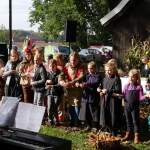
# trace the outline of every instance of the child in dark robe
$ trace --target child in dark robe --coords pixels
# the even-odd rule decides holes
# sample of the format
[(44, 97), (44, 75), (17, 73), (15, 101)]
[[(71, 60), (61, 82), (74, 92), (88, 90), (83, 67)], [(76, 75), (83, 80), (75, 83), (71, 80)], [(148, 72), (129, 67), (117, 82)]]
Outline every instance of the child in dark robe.
[(112, 133), (112, 135), (116, 136), (118, 131), (119, 131), (120, 127), (121, 118), (122, 114), (122, 100), (121, 95), (122, 91), (121, 86), (121, 82), (120, 78), (118, 74), (116, 65), (115, 65), (111, 63), (107, 63), (106, 65), (105, 63), (105, 77), (104, 77), (102, 85), (96, 90), (101, 93), (100, 94), (101, 101), (100, 102), (100, 124), (102, 128), (104, 128), (108, 129), (108, 131)]
[(101, 82), (101, 77), (99, 73), (97, 72), (96, 71), (96, 63), (92, 61), (88, 63), (88, 73), (84, 75), (83, 80), (83, 81), (80, 85), (83, 89), (82, 97), (81, 102), (81, 106), (80, 110), (79, 119), (83, 122), (84, 122), (87, 127), (86, 126), (85, 130), (89, 131), (88, 130), (92, 129), (92, 131), (96, 131), (98, 127), (99, 115), (99, 92), (98, 94), (97, 89), (99, 85)]

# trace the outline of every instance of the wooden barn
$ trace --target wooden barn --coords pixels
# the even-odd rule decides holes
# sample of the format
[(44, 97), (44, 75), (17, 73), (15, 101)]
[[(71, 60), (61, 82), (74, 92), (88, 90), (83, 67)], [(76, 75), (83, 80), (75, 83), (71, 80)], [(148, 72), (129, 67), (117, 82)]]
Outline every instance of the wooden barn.
[(105, 27), (105, 29), (112, 33), (113, 43), (114, 53), (114, 57), (119, 58), (126, 52), (131, 45), (131, 39), (134, 37), (139, 37), (141, 41), (148, 39), (150, 36), (150, 0), (122, 0), (105, 16), (100, 20), (101, 24)]

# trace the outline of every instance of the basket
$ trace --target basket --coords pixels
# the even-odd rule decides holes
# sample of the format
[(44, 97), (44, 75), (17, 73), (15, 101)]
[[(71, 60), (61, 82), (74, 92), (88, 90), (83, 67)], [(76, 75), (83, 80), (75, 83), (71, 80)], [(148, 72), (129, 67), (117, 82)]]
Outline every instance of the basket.
[(119, 140), (111, 141), (98, 141), (100, 140), (96, 141), (96, 149), (99, 150), (115, 150), (119, 149), (120, 145), (120, 141)]
[(120, 139), (117, 137), (112, 136), (111, 134), (106, 132), (102, 132), (102, 130), (99, 130), (97, 137), (97, 139), (95, 145), (97, 150), (115, 150), (119, 149), (120, 145)]

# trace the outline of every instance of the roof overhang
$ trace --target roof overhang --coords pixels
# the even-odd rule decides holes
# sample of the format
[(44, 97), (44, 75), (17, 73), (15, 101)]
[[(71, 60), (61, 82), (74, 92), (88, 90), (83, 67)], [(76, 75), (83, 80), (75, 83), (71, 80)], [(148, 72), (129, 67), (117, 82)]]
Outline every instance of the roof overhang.
[(123, 13), (128, 7), (128, 5), (129, 7), (132, 1), (133, 3), (133, 0), (122, 0), (117, 6), (106, 15), (102, 18), (100, 19), (101, 25), (106, 26), (113, 20), (117, 17), (121, 16)]

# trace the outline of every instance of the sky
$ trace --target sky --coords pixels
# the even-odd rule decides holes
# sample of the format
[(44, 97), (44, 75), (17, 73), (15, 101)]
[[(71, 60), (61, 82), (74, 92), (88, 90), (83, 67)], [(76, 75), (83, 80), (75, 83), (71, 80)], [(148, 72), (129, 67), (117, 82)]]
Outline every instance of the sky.
[[(31, 27), (29, 21), (28, 22), (29, 17), (29, 13), (32, 7), (32, 0), (12, 0), (12, 29), (14, 30), (18, 29), (25, 30), (30, 30), (37, 31), (38, 29), (37, 30), (37, 25), (33, 27)], [(9, 27), (9, 0), (0, 0), (0, 25), (4, 25), (8, 30)]]

